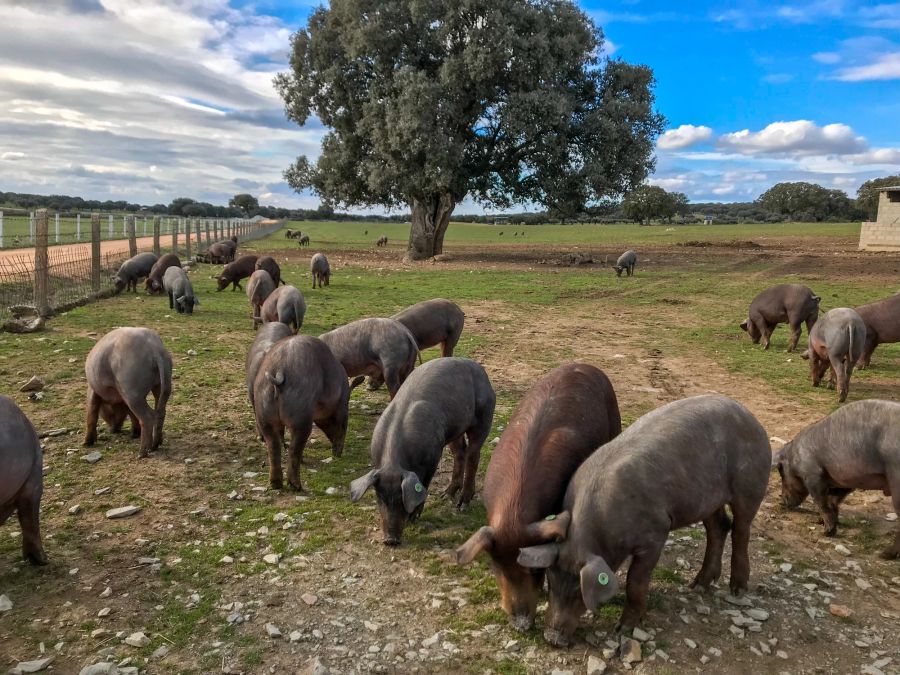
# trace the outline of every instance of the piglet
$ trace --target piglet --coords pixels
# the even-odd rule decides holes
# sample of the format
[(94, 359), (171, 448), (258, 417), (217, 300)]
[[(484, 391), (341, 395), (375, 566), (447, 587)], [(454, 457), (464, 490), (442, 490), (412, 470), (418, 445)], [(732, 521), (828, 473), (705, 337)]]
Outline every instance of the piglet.
[(472, 500), (481, 448), (490, 431), (495, 405), (495, 395), (488, 377), (482, 366), (473, 360), (452, 357), (430, 361), (414, 371), (379, 419), (375, 427), (370, 448), (374, 469), (350, 484), (350, 498), (356, 503), (371, 486), (375, 488), (385, 545), (399, 546), (406, 523), (417, 519), (423, 508), (429, 486), (438, 466), (444, 446), (449, 444), (454, 460), (452, 477), (446, 493), (452, 500), (458, 493), (457, 506), (465, 506)]
[(849, 391), (849, 385), (854, 366), (862, 355), (865, 347), (866, 333), (865, 323), (857, 312), (849, 308), (836, 308), (827, 312), (822, 319), (816, 322), (809, 334), (809, 346), (808, 351), (812, 384), (817, 387), (825, 373), (830, 367), (831, 373), (829, 386), (833, 387), (836, 381), (839, 392), (839, 402), (845, 402)]

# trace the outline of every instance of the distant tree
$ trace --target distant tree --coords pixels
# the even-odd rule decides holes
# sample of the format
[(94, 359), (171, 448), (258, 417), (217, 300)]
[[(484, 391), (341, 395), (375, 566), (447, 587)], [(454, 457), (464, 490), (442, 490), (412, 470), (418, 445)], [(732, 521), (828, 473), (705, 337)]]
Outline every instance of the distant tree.
[(188, 215), (183, 213), (183, 210), (187, 205), (196, 203), (195, 200), (184, 197), (173, 199), (168, 208), (169, 215)]
[(622, 201), (621, 208), (623, 214), (626, 218), (637, 221), (642, 224), (649, 223), (651, 219), (670, 217), (674, 214), (674, 204), (668, 193), (661, 186), (645, 185), (637, 188), (628, 193)]
[(193, 202), (182, 206), (180, 215), (187, 217), (205, 217), (210, 215), (209, 207), (210, 205), (202, 203)]
[(788, 216), (792, 220), (809, 220), (820, 221), (833, 216), (848, 216), (851, 210), (851, 202), (842, 190), (830, 190), (819, 185), (806, 182), (783, 182), (775, 185), (760, 196), (757, 201), (766, 209), (775, 213)]
[(306, 26), (293, 35), (290, 70), (275, 77), (288, 117), (303, 126), (313, 114), (329, 129), (316, 164), (301, 156), (284, 174), (289, 184), (297, 190), (311, 189), (327, 202), (347, 206), (409, 206), (412, 212), (407, 257), (421, 260), (440, 253), (454, 207), (468, 196), (485, 207), (505, 209), (515, 203), (536, 203), (575, 215), (588, 203), (625, 193), (640, 184), (654, 167), (653, 148), (665, 120), (654, 111), (653, 76), (649, 68), (601, 58), (603, 34), (572, 0), (335, 0), (313, 11)]
[(335, 212), (333, 207), (325, 203), (321, 203), (317, 209), (317, 213), (319, 218), (326, 220), (333, 219)]
[(857, 207), (862, 210), (867, 218), (874, 220), (877, 216), (877, 210), (880, 188), (896, 186), (900, 185), (900, 175), (893, 175), (887, 177), (869, 180), (863, 183), (857, 190)]
[(236, 194), (229, 202), (229, 206), (243, 211), (248, 215), (259, 209), (259, 203), (257, 198), (247, 193), (240, 194)]
[(688, 197), (684, 193), (678, 192), (667, 193), (674, 213), (682, 218), (691, 213), (691, 207)]

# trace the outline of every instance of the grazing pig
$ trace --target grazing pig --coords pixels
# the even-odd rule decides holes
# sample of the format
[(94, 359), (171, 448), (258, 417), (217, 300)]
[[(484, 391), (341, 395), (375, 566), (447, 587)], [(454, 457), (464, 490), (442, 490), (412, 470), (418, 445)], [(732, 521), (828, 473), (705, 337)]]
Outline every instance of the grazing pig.
[(840, 402), (844, 402), (848, 394), (850, 379), (854, 366), (861, 356), (865, 347), (866, 327), (861, 317), (851, 308), (836, 308), (827, 312), (822, 319), (816, 322), (809, 334), (809, 346), (808, 351), (812, 384), (817, 387), (826, 371), (831, 368), (829, 387), (833, 387), (837, 383)]
[(376, 241), (376, 245), (379, 247), (386, 246), (388, 243), (388, 239), (386, 236), (382, 236)]
[(544, 518), (561, 510), (567, 485), (577, 468), (599, 446), (605, 444), (621, 432), (621, 418), (612, 384), (604, 373), (590, 364), (572, 363), (556, 368), (531, 388), (516, 409), (492, 454), (484, 479), (483, 500), (487, 509), (488, 526), (484, 526), (456, 551), (458, 564), (468, 564), (483, 550), (490, 555), (501, 593), (501, 605), (515, 628), (524, 632), (531, 628), (543, 582), (543, 572), (521, 567), (517, 561), (519, 548), (541, 543)]
[(233, 262), (226, 264), (222, 272), (217, 278), (217, 291), (222, 291), (230, 284), (232, 284), (232, 291), (239, 289), (243, 291), (240, 281), (251, 276), (254, 271), (258, 256), (254, 255), (244, 255)]
[(34, 565), (46, 565), (48, 559), (43, 549), (40, 534), (39, 513), (43, 487), (43, 472), (42, 449), (36, 433), (29, 420), (13, 401), (5, 396), (0, 396), (0, 525), (6, 522), (12, 512), (16, 510), (22, 534), (22, 550), (24, 558)]
[(310, 238), (308, 234), (301, 234), (303, 235), (299, 237), (299, 245), (302, 246), (309, 246), (310, 244)]
[(206, 262), (214, 264), (227, 264), (233, 257), (233, 252), (230, 246), (228, 246), (222, 242), (217, 242), (210, 245), (206, 252)]
[(628, 277), (633, 275), (635, 264), (636, 266), (637, 258), (636, 253), (632, 250), (628, 250), (619, 257), (616, 263), (613, 267), (616, 271), (618, 277), (621, 276), (622, 271), (626, 271)]
[(148, 276), (158, 259), (156, 255), (149, 252), (145, 252), (136, 255), (122, 263), (118, 271), (114, 280), (116, 291), (119, 294), (123, 289), (136, 292), (139, 279)]
[(282, 488), (281, 448), (285, 429), (289, 429), (291, 436), (288, 455), (288, 485), (297, 490), (302, 490), (299, 474), (299, 466), (303, 460), (303, 450), (315, 423), (331, 441), (333, 457), (341, 457), (346, 434), (350, 390), (342, 367), (325, 344), (315, 337), (298, 335), (275, 342), (264, 356), (253, 386), (254, 405), (257, 427), (265, 442), (268, 454), (271, 487), (278, 489)]
[(419, 353), (415, 338), (405, 326), (397, 321), (385, 318), (368, 318), (355, 321), (322, 334), (321, 338), (332, 350), (338, 360), (344, 367), (348, 377), (356, 378), (354, 386), (360, 383), (365, 375), (380, 377), (385, 382), (392, 400), (413, 369)]
[[(842, 500), (855, 489), (879, 490), (892, 497), (894, 511), (900, 514), (900, 403), (882, 400), (866, 400), (851, 403), (806, 428), (774, 455), (772, 464), (779, 470), (782, 486), (782, 501), (787, 508), (797, 508), (808, 494), (820, 510), (826, 536), (835, 536), (838, 520), (838, 507)], [(900, 558), (900, 526), (894, 540), (881, 554), (884, 559)]]
[(196, 298), (190, 281), (186, 272), (180, 267), (170, 267), (166, 271), (163, 277), (163, 287), (169, 298), (169, 303), (170, 309), (176, 309), (177, 313), (192, 315), (194, 307), (200, 304), (200, 300)]
[(261, 269), (257, 269), (251, 276), (247, 286), (246, 293), (251, 305), (254, 331), (260, 322), (262, 324), (261, 311), (263, 304), (268, 297), (275, 289), (275, 285), (269, 273), (265, 270)]
[(181, 267), (181, 262), (178, 256), (173, 253), (169, 253), (160, 257), (153, 266), (145, 282), (145, 287), (150, 294), (157, 294), (163, 292), (163, 277), (166, 270), (170, 267)]
[(320, 288), (329, 285), (331, 275), (329, 262), (324, 254), (320, 253), (316, 253), (311, 259), (310, 264), (311, 275), (313, 279), (313, 290), (318, 282)]
[[(143, 458), (162, 444), (166, 405), (171, 393), (172, 371), (172, 358), (156, 332), (146, 328), (124, 327), (112, 330), (100, 339), (91, 350), (85, 362), (85, 370), (88, 384), (87, 417), (84, 445), (91, 446), (96, 442), (98, 416), (102, 416), (115, 433), (119, 431), (126, 417), (131, 419), (133, 437), (141, 436), (140, 454)], [(149, 406), (145, 398), (152, 391), (155, 401), (155, 409)]]
[(872, 354), (879, 344), (900, 342), (900, 293), (882, 300), (857, 307), (855, 310), (864, 321), (866, 328), (866, 335), (864, 351), (858, 363), (858, 367), (865, 368), (869, 366)]
[(289, 239), (292, 238), (293, 231), (291, 229), (287, 229), (285, 232), (285, 238)]
[(761, 339), (765, 350), (769, 348), (771, 335), (779, 323), (786, 323), (790, 326), (791, 334), (787, 352), (793, 352), (802, 333), (802, 323), (806, 324), (809, 334), (818, 317), (820, 299), (808, 287), (798, 284), (779, 284), (760, 293), (751, 301), (748, 317), (739, 326), (751, 336), (753, 344), (758, 344)]
[(273, 345), (282, 339), (293, 335), (291, 328), (285, 324), (278, 322), (274, 322), (263, 325), (258, 332), (248, 352), (245, 363), (246, 380), (245, 380), (251, 405), (254, 403), (254, 396), (253, 387), (263, 359)]
[(305, 314), (306, 306), (305, 300), (301, 292), (293, 286), (286, 285), (273, 290), (266, 299), (261, 308), (261, 318), (263, 323), (278, 322), (291, 326), (298, 332), (301, 328)]
[[(567, 645), (585, 608), (593, 610), (616, 595), (618, 587), (616, 571), (629, 557), (625, 607), (618, 626), (629, 633), (640, 621), (645, 612), (652, 573), (663, 551), (669, 531), (703, 520), (707, 535), (705, 558), (692, 586), (707, 587), (720, 576), (723, 549), (729, 528), (732, 536), (730, 589), (734, 595), (745, 591), (749, 582), (749, 529), (766, 491), (772, 455), (767, 434), (753, 415), (737, 402), (720, 395), (703, 395), (676, 401), (648, 413), (585, 460), (573, 476), (566, 493), (563, 512), (552, 520), (534, 523), (551, 543), (521, 549), (519, 564), (538, 569), (549, 567), (550, 602), (546, 617), (545, 639), (557, 646)], [(730, 505), (733, 523), (726, 512), (725, 505)]]
[(488, 377), (481, 365), (471, 360), (451, 357), (431, 361), (416, 369), (379, 419), (372, 436), (371, 453), (374, 469), (350, 484), (350, 498), (356, 503), (371, 486), (375, 488), (385, 545), (398, 546), (407, 522), (417, 519), (423, 508), (429, 486), (438, 466), (444, 446), (449, 444), (454, 460), (452, 477), (446, 493), (452, 500), (459, 492), (458, 507), (467, 506), (474, 494), (475, 478), (482, 446), (490, 430), (495, 406), (495, 395)]
[(282, 280), (280, 267), (275, 259), (270, 256), (263, 256), (258, 258), (255, 265), (255, 270), (264, 270), (268, 272), (276, 287), (286, 283)]

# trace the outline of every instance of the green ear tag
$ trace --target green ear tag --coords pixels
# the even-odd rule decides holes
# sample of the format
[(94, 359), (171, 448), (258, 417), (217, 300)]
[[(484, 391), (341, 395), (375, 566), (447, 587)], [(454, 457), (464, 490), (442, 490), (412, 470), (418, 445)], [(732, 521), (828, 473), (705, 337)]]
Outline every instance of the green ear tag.
[(414, 487), (415, 491), (419, 493), (420, 493), (424, 490), (424, 486), (420, 483), (417, 482)]
[(557, 516), (554, 514), (550, 514), (552, 515), (548, 515), (545, 519), (547, 521), (551, 521), (555, 520)]
[(607, 573), (603, 572), (601, 572), (598, 576), (598, 583), (603, 586), (608, 585), (609, 581), (609, 577)]

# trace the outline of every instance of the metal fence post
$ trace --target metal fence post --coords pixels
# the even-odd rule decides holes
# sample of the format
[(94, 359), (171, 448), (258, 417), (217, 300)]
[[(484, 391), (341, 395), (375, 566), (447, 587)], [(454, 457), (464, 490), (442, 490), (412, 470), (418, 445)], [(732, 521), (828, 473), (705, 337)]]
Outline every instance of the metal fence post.
[(137, 254), (137, 248), (135, 226), (135, 216), (131, 215), (132, 216), (126, 216), (126, 227), (129, 244), (129, 253), (132, 258)]
[(76, 216), (76, 241), (80, 241), (81, 235), (81, 215), (79, 212)]
[(153, 252), (158, 258), (160, 254), (160, 232), (161, 216), (153, 216)]
[(3, 212), (4, 211), (0, 210), (0, 249), (2, 249), (4, 244), (3, 239)]
[(100, 290), (101, 272), (101, 234), (100, 213), (91, 213), (91, 285), (93, 294), (99, 294)]
[(55, 217), (55, 242), (59, 244), (60, 236), (60, 217), (59, 212), (56, 212)]
[(186, 253), (186, 257), (189, 261), (191, 258), (191, 247), (192, 227), (193, 219), (187, 218), (185, 221), (185, 231)]
[(36, 223), (34, 262), (34, 304), (39, 316), (45, 317), (49, 315), (49, 270), (48, 247), (48, 213), (46, 209), (37, 210)]
[(35, 242), (35, 212), (29, 212), (29, 237), (31, 242), (33, 246)]
[(111, 213), (108, 217), (108, 230), (109, 238), (114, 238), (114, 217)]

